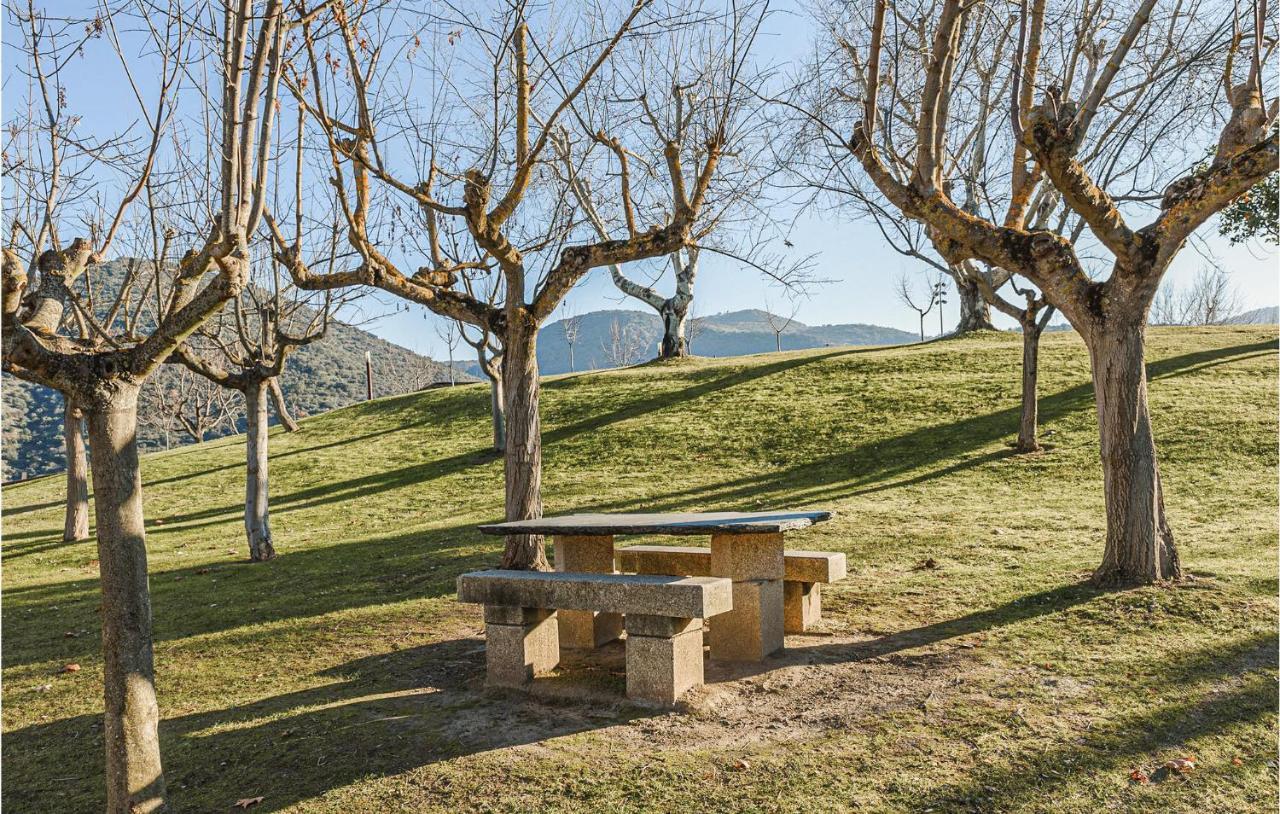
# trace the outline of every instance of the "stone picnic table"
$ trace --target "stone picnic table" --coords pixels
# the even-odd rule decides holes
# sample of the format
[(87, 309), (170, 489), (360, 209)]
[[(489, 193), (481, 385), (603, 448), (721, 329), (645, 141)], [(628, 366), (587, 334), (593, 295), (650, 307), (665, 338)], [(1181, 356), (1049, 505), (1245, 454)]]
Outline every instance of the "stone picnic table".
[[(554, 540), (554, 558), (556, 571), (614, 573), (614, 538), (618, 535), (710, 535), (711, 575), (733, 580), (733, 610), (715, 617), (710, 626), (711, 658), (732, 661), (759, 661), (783, 647), (784, 623), (783, 596), (784, 558), (784, 535), (830, 519), (830, 511), (775, 511), (769, 512), (623, 513), (577, 514), (481, 525), (480, 532), (496, 535), (529, 534), (551, 535)], [(560, 640), (563, 647), (590, 649), (617, 638), (622, 632), (622, 617), (617, 614), (563, 610), (559, 615)]]

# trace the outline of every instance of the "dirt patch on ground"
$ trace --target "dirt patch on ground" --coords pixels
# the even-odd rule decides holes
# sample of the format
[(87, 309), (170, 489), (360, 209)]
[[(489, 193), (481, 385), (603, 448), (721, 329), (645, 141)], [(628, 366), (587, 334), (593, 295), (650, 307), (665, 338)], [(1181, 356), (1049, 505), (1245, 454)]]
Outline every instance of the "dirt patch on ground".
[(972, 648), (963, 644), (932, 645), (909, 652), (886, 652), (884, 637), (816, 636), (787, 636), (785, 651), (757, 664), (707, 662), (705, 687), (689, 692), (677, 710), (653, 710), (626, 701), (624, 647), (619, 641), (587, 654), (567, 654), (556, 674), (536, 680), (528, 693), (484, 691), (482, 652), (476, 660), (475, 671), (455, 687), (444, 733), (468, 752), (516, 746), (538, 751), (543, 741), (563, 735), (606, 729), (613, 744), (620, 748), (715, 750), (769, 742), (794, 742), (877, 725), (896, 711), (943, 709), (963, 692), (964, 677), (976, 667)]

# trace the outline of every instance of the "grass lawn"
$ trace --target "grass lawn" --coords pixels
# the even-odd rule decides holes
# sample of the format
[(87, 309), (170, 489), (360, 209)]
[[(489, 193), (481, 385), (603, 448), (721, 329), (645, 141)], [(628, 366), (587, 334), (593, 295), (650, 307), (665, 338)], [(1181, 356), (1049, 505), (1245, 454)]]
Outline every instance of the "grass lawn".
[[(758, 666), (709, 666), (708, 685), (675, 714), (627, 705), (618, 647), (571, 661), (527, 696), (484, 694), (481, 610), (452, 600), (456, 574), (495, 563), (500, 542), (473, 529), (501, 517), (502, 463), (488, 450), (487, 392), (478, 385), (382, 400), (305, 420), (299, 434), (272, 433), (273, 526), (279, 560), (248, 565), (242, 525), (243, 437), (146, 457), (143, 464), (165, 767), (175, 811), (226, 811), (238, 798), (264, 797), (254, 811), (821, 811), (1272, 812), (1277, 800), (1277, 335), (1274, 326), (1150, 331), (1151, 400), (1170, 518), (1191, 580), (1178, 587), (1101, 593), (1084, 583), (1102, 553), (1103, 515), (1094, 410), (1085, 349), (1073, 333), (1046, 334), (1042, 356), (1042, 429), (1051, 448), (1031, 457), (1010, 454), (1017, 418), (1019, 337), (994, 334), (892, 349), (827, 349), (732, 359), (700, 359), (549, 380), (544, 390), (546, 512), (833, 508), (835, 520), (790, 538), (792, 546), (847, 551), (850, 578), (827, 589), (818, 635), (788, 637), (786, 654)], [(92, 811), (103, 806), (100, 647), (95, 545), (60, 543), (62, 481), (54, 476), (3, 490), (3, 802), (6, 812)], [(1184, 776), (1157, 769), (1170, 758), (1195, 756), (1196, 769)], [(1131, 783), (1132, 769), (1145, 769), (1152, 782)]]

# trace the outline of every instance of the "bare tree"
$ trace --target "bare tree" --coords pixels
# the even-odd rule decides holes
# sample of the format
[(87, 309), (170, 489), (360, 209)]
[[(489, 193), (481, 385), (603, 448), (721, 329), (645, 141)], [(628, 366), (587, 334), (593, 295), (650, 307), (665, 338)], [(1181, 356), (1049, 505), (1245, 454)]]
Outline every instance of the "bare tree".
[[(27, 76), (33, 104), (63, 99), (62, 72), (89, 39), (102, 38), (117, 54), (127, 98), (139, 104), (134, 130), (116, 134), (90, 133), (93, 122), (59, 103), (46, 105), (48, 141), (33, 152), (22, 179), (10, 175), (40, 206), (11, 212), (11, 240), (3, 251), (0, 356), (5, 371), (62, 392), (84, 415), (88, 430), (101, 580), (105, 696), (106, 808), (112, 814), (159, 811), (165, 807), (166, 790), (160, 755), (142, 497), (136, 440), (138, 388), (192, 332), (243, 288), (247, 275), (247, 244), (261, 214), (266, 167), (260, 148), (270, 142), (285, 30), (282, 0), (230, 7), (204, 27), (175, 4), (126, 4), (101, 10), (91, 20), (52, 19), (32, 7), (8, 9), (23, 37), (18, 64), (6, 66)], [(184, 79), (197, 73), (200, 59), (211, 61), (222, 85), (220, 102), (207, 104), (200, 93), (195, 120), (215, 119), (220, 199), (206, 231), (184, 255), (148, 329), (125, 333), (116, 318), (103, 324), (72, 288), (109, 253), (133, 201), (154, 191), (171, 156), (164, 148)], [(93, 340), (59, 332), (69, 311), (90, 325)], [(165, 268), (169, 241), (153, 227), (153, 269)], [(89, 191), (119, 194), (110, 208), (94, 205)], [(150, 100), (132, 79), (144, 69), (149, 75)], [(121, 17), (130, 11), (146, 17), (137, 27)], [(213, 31), (207, 49), (192, 37)], [(109, 163), (114, 173), (94, 173)], [(180, 172), (165, 182), (182, 183)], [(83, 228), (88, 236), (69, 236)]]
[(565, 314), (561, 321), (565, 340), (568, 350), (570, 372), (576, 371), (574, 351), (580, 335), (583, 319), (583, 315), (571, 311), (565, 306)]
[(138, 421), (140, 426), (150, 426), (162, 432), (166, 439), (166, 448), (171, 434), (184, 434), (196, 443), (202, 443), (214, 432), (233, 425), (240, 412), (240, 406), (232, 394), (219, 385), (186, 369), (176, 369), (172, 367), (159, 369), (140, 390), (138, 404)]
[(290, 411), (286, 402), (281, 383), (281, 376), (276, 376), (269, 381), (269, 389), (276, 413), (277, 418), (286, 431), (291, 433), (299, 430), (300, 428)]
[[(1195, 229), (1277, 168), (1277, 144), (1267, 134), (1275, 119), (1276, 103), (1268, 104), (1260, 35), (1266, 9), (1255, 1), (1249, 21), (1235, 20), (1235, 37), (1231, 10), (1195, 3), (1157, 12), (1154, 0), (1142, 0), (1128, 13), (1095, 16), (1099, 25), (1083, 25), (1071, 15), (1048, 14), (1045, 0), (1035, 0), (1016, 15), (1008, 111), (988, 124), (1009, 126), (1013, 158), (1002, 212), (968, 213), (954, 202), (943, 168), (964, 98), (955, 91), (974, 63), (992, 64), (982, 54), (1011, 22), (1001, 10), (944, 0), (937, 12), (922, 11), (931, 33), (927, 50), (904, 48), (896, 33), (902, 9), (877, 0), (864, 44), (847, 46), (864, 112), (846, 146), (887, 202), (928, 227), (934, 247), (952, 266), (970, 258), (1026, 277), (1069, 319), (1089, 347), (1097, 396), (1107, 515), (1107, 543), (1094, 581), (1106, 585), (1148, 583), (1181, 578), (1182, 567), (1167, 520), (1147, 402), (1144, 357), (1145, 320), (1163, 274)], [(1177, 172), (1160, 164), (1157, 148), (1171, 138), (1204, 137), (1206, 116), (1187, 115), (1213, 76), (1220, 76), (1229, 111), (1211, 164)], [(1036, 195), (1060, 198), (1112, 260), (1110, 275), (1100, 281), (1089, 277), (1084, 256), (1062, 228), (1035, 228)], [(1137, 207), (1153, 205), (1156, 211), (1146, 226), (1136, 230), (1127, 225)], [(1243, 70), (1235, 64), (1244, 42), (1255, 44)], [(1125, 188), (1122, 200), (1101, 185)], [(1095, 39), (1072, 47), (1082, 32)]]
[(898, 277), (895, 293), (899, 301), (917, 313), (919, 321), (920, 342), (925, 341), (925, 330), (924, 325), (926, 316), (930, 313), (937, 302), (939, 287), (937, 283), (929, 285), (923, 294), (915, 290), (911, 279), (905, 274)]
[(601, 341), (601, 348), (608, 366), (615, 368), (625, 367), (635, 364), (643, 359), (648, 342), (634, 322), (622, 323), (616, 318), (611, 321), (608, 341)]
[(175, 356), (187, 369), (207, 381), (224, 398), (231, 392), (241, 393), (245, 407), (246, 425), (246, 493), (244, 523), (251, 562), (263, 562), (276, 558), (269, 513), (269, 435), (268, 402), (272, 382), (277, 381), (289, 356), (297, 349), (323, 338), (328, 330), (331, 302), (313, 310), (304, 300), (290, 298), (273, 279), (272, 289), (247, 284), (232, 304), (232, 310), (219, 315), (176, 349)]
[(502, 359), (503, 352), (494, 335), (484, 328), (479, 328), (477, 337), (473, 339), (464, 326), (460, 325), (462, 339), (475, 350), (477, 357), (477, 365), (490, 384), (490, 407), (492, 430), (492, 446), (495, 452), (501, 453), (505, 451), (506, 438), (505, 421), (505, 403), (503, 395)]
[(447, 318), (437, 322), (436, 329), (437, 336), (444, 342), (447, 350), (449, 383), (451, 387), (456, 385), (456, 370), (454, 366), (454, 352), (461, 340), (460, 325), (455, 319)]
[(64, 514), (64, 528), (63, 541), (84, 541), (89, 538), (88, 465), (85, 448), (83, 412), (70, 401), (63, 397), (64, 419), (63, 423), (66, 473), (66, 504)]
[(1200, 267), (1183, 297), (1184, 303), (1182, 308), (1183, 322), (1196, 325), (1212, 325), (1221, 324), (1237, 314), (1240, 309), (1240, 300), (1239, 293), (1231, 282), (1228, 272), (1220, 266), (1214, 265)]
[(689, 354), (693, 355), (694, 341), (705, 332), (707, 325), (707, 318), (699, 314), (697, 304), (692, 304), (690, 310), (689, 316), (686, 325), (687, 346)]
[(989, 278), (981, 274), (975, 274), (970, 277), (983, 287), (982, 296), (1002, 312), (1018, 321), (1022, 335), (1023, 349), (1021, 367), (1021, 406), (1019, 428), (1014, 448), (1022, 454), (1040, 450), (1038, 440), (1038, 357), (1040, 337), (1056, 311), (1043, 295), (1031, 288), (1022, 288), (1011, 278), (1008, 285), (1025, 300), (1025, 305), (1020, 307), (1001, 296), (990, 287)]
[(776, 352), (781, 352), (781, 336), (793, 323), (798, 313), (799, 303), (794, 299), (790, 299), (790, 312), (785, 316), (779, 313), (775, 313), (766, 300), (765, 314), (766, 320), (775, 335), (775, 346)]
[[(655, 142), (643, 118), (645, 99), (620, 99), (593, 87), (620, 47), (634, 39), (639, 20), (647, 37), (694, 18), (682, 12), (678, 21), (650, 16), (648, 0), (637, 0), (618, 15), (583, 15), (568, 19), (544, 16), (531, 25), (523, 5), (497, 8), (490, 19), (449, 15), (403, 41), (403, 59), (378, 61), (402, 21), (391, 11), (354, 18), (344, 4), (336, 5), (331, 33), (305, 25), (302, 39), (309, 58), (306, 76), (291, 78), (291, 85), (326, 137), (333, 187), (361, 265), (349, 271), (318, 275), (270, 217), (279, 255), (300, 287), (318, 289), (362, 285), (377, 287), (491, 332), (501, 340), (506, 423), (506, 516), (510, 521), (538, 517), (542, 510), (537, 330), (589, 269), (667, 255), (690, 243), (729, 142), (745, 129), (744, 100), (755, 100), (741, 80), (754, 35), (737, 27), (691, 94), (708, 101), (689, 112), (698, 123), (683, 141)], [(629, 173), (608, 167), (616, 152), (602, 149), (599, 136), (637, 155), (667, 179), (661, 198), (655, 183), (649, 199), (622, 194), (623, 210), (632, 212), (622, 237), (605, 240), (585, 234), (568, 203), (563, 180), (545, 171), (556, 158), (548, 148), (570, 128), (578, 134), (567, 143), (577, 175), (613, 179), (627, 189)], [(370, 188), (375, 181), (384, 193), (412, 202), (422, 214), (421, 245), (429, 264), (409, 274), (380, 248), (369, 228), (381, 218)], [(504, 568), (548, 568), (540, 536), (509, 536), (502, 561)], [(397, 85), (397, 73), (420, 67), (422, 84), (441, 89), (428, 103), (381, 90)], [(493, 307), (457, 288), (460, 278), (502, 277), (503, 301)], [(434, 48), (414, 49), (422, 35), (455, 55), (448, 64), (428, 58), (424, 66), (414, 58)], [(579, 103), (589, 97), (609, 107), (609, 115), (599, 115)], [(389, 160), (400, 151), (417, 159), (417, 167)], [(345, 72), (325, 62), (333, 54), (343, 54)], [(467, 76), (450, 71), (465, 63)], [(473, 83), (459, 100), (458, 87)], [(617, 21), (602, 29), (606, 16)]]

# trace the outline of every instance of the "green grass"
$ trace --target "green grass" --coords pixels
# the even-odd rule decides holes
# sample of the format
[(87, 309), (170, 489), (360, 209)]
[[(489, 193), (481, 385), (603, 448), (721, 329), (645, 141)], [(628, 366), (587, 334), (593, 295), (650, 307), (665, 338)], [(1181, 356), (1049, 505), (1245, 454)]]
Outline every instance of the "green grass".
[[(473, 528), (501, 517), (501, 463), (487, 450), (487, 393), (474, 386), (378, 401), (306, 420), (301, 433), (272, 435), (273, 528), (280, 560), (247, 565), (241, 522), (243, 440), (236, 437), (143, 460), (165, 772), (177, 811), (225, 811), (237, 798), (264, 796), (258, 811), (1152, 811), (1273, 811), (1277, 792), (1277, 359), (1274, 327), (1152, 330), (1149, 342), (1152, 404), (1169, 512), (1192, 581), (1178, 587), (1100, 593), (1083, 582), (1102, 554), (1103, 512), (1088, 358), (1074, 334), (1044, 337), (1041, 419), (1051, 450), (1028, 457), (1009, 452), (1017, 417), (1018, 337), (997, 334), (893, 349), (828, 349), (723, 360), (694, 360), (550, 380), (544, 390), (546, 512), (832, 507), (836, 519), (793, 538), (792, 545), (848, 552), (850, 577), (825, 593), (825, 635), (790, 639), (787, 656), (756, 668), (710, 668), (708, 689), (683, 713), (657, 714), (625, 704), (616, 652), (567, 667), (530, 697), (484, 694), (480, 611), (452, 600), (454, 576), (495, 562), (499, 543)], [(84, 811), (102, 808), (101, 667), (94, 544), (61, 544), (60, 479), (50, 477), (3, 490), (3, 803), (10, 812)], [(1199, 762), (1191, 776), (1131, 785), (1128, 772), (1192, 754)]]

